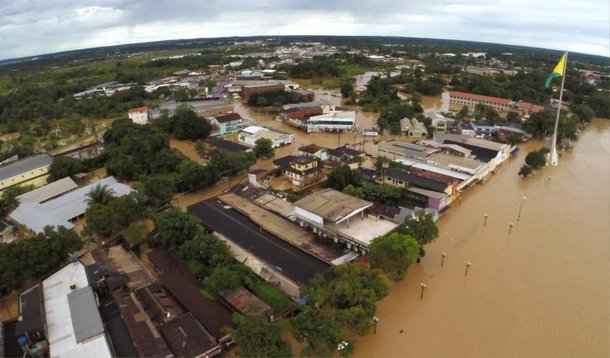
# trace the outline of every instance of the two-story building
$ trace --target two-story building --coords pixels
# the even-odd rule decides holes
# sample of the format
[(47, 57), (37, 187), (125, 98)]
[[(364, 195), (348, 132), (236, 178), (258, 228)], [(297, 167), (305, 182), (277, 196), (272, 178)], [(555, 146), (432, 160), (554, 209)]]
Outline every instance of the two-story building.
[(401, 132), (402, 134), (407, 136), (411, 138), (425, 138), (428, 136), (428, 132), (426, 126), (415, 118), (410, 119), (406, 117), (400, 120)]
[(137, 124), (144, 125), (149, 123), (149, 120), (151, 116), (150, 112), (149, 107), (145, 106), (142, 107), (132, 108), (128, 110), (128, 118), (132, 120), (132, 122)]
[(349, 168), (356, 169), (359, 167), (365, 156), (365, 153), (348, 147), (344, 145), (333, 149), (328, 149), (328, 156), (330, 161), (339, 165), (347, 165), (351, 167)]
[(322, 166), (319, 159), (311, 156), (288, 156), (274, 160), (274, 164), (282, 169), (282, 174), (291, 181), (293, 185), (299, 188), (305, 188), (320, 183), (325, 177)]
[(240, 114), (236, 113), (227, 113), (229, 114), (220, 115), (210, 118), (210, 123), (212, 126), (212, 130), (209, 136), (223, 136), (227, 134), (237, 132), (241, 130), (243, 126), (243, 119)]
[(257, 126), (248, 126), (250, 127), (243, 128), (238, 134), (237, 138), (239, 142), (249, 146), (255, 146), (257, 140), (261, 138), (269, 139), (272, 143), (273, 149), (283, 145), (287, 145), (292, 143), (294, 139), (294, 134), (269, 128)]
[(310, 145), (303, 146), (298, 149), (299, 151), (299, 155), (302, 156), (307, 156), (316, 158), (322, 161), (324, 161), (328, 159), (328, 149), (317, 145), (315, 144), (308, 144)]

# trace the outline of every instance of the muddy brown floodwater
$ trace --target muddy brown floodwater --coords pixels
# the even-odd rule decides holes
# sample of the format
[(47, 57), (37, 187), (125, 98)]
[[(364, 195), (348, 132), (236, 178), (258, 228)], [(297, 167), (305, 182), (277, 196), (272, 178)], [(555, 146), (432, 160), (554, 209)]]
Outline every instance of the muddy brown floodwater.
[[(378, 305), (379, 324), (376, 334), (356, 339), (355, 357), (609, 357), (609, 288), (608, 271), (610, 244), (610, 120), (596, 119), (583, 134), (573, 150), (562, 155), (558, 167), (546, 167), (524, 181), (516, 175), (527, 152), (543, 145), (539, 140), (522, 145), (520, 154), (503, 165), (495, 176), (485, 184), (474, 188), (439, 221), (440, 238), (426, 247), (427, 254), (420, 263), (410, 269), (405, 280), (393, 286), (390, 295)], [(427, 282), (424, 297), (420, 300), (420, 282)], [(446, 252), (445, 264), (441, 268), (441, 252)], [(520, 205), (524, 196), (521, 219), (517, 221)], [(466, 277), (466, 260), (472, 264)], [(485, 212), (488, 216), (487, 226), (483, 225)], [(509, 223), (515, 224), (509, 235)]]

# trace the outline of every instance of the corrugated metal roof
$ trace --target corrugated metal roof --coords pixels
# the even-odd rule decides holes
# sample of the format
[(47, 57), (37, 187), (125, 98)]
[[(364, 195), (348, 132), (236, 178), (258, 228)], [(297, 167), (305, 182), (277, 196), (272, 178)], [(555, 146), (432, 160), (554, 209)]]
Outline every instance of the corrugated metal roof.
[(92, 289), (89, 285), (80, 289), (75, 290), (68, 294), (68, 301), (72, 323), (77, 344), (94, 337), (96, 337), (104, 332), (104, 328)]
[(114, 191), (115, 196), (123, 196), (128, 194), (134, 190), (127, 185), (118, 183), (114, 177), (108, 177), (99, 181), (68, 193), (62, 196), (44, 203), (43, 204), (26, 202), (18, 206), (9, 216), (22, 225), (37, 233), (43, 232), (45, 226), (63, 226), (67, 228), (73, 228), (74, 226), (70, 221), (86, 212), (88, 206), (87, 199), (87, 195), (92, 189), (98, 185), (107, 186)]
[(354, 212), (354, 211), (363, 210), (372, 205), (372, 203), (332, 189), (326, 189), (313, 193), (298, 201), (294, 205), (304, 210), (308, 211), (334, 223), (337, 223)]
[[(43, 281), (43, 291), (48, 338), (51, 357), (65, 357), (94, 358), (112, 357), (111, 352), (105, 335), (101, 335), (79, 343), (75, 334), (73, 320), (81, 320), (75, 315), (79, 314), (71, 310), (68, 296), (72, 291), (70, 286), (74, 285), (78, 289), (89, 286), (84, 266), (79, 262), (67, 265)], [(94, 300), (88, 309), (99, 312)], [(93, 299), (92, 292), (90, 298)]]
[(17, 197), (20, 203), (30, 202), (37, 203), (41, 203), (52, 198), (60, 195), (74, 189), (78, 187), (78, 186), (70, 177), (66, 177), (31, 191), (23, 194)]
[(0, 181), (17, 176), (42, 167), (47, 166), (53, 163), (53, 157), (48, 154), (44, 153), (25, 158), (0, 167)]

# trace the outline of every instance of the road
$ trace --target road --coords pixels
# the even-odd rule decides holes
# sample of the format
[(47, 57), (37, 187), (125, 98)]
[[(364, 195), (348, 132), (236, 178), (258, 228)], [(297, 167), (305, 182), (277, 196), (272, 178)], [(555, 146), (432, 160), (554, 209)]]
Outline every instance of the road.
[(329, 265), (287, 243), (263, 230), (244, 215), (233, 209), (226, 209), (216, 201), (204, 201), (189, 207), (187, 210), (202, 220), (205, 224), (273, 266), (291, 279), (300, 283), (305, 283), (315, 275), (328, 269)]

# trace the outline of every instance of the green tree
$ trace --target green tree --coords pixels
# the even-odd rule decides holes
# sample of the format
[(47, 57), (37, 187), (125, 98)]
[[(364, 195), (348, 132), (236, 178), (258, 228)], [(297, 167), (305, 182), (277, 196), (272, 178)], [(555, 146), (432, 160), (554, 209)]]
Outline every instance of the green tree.
[(548, 148), (545, 152), (545, 150), (538, 150), (529, 152), (526, 156), (525, 160), (526, 164), (530, 166), (533, 169), (537, 169), (542, 167), (546, 165), (546, 155), (548, 152)]
[(16, 197), (26, 192), (26, 187), (14, 186), (5, 189), (0, 196), (0, 215), (4, 216), (8, 214), (14, 210), (19, 206), (19, 202)]
[(424, 211), (419, 211), (414, 218), (407, 218), (403, 224), (399, 228), (399, 232), (410, 236), (416, 239), (418, 243), (422, 246), (430, 242), (438, 237), (438, 229), (431, 213), (427, 213)]
[(402, 198), (402, 193), (401, 189), (393, 186), (387, 185), (383, 185), (366, 182), (364, 182), (362, 186), (365, 196), (366, 200), (384, 204), (389, 205), (399, 205)]
[(219, 266), (214, 269), (209, 277), (206, 281), (206, 286), (209, 290), (211, 292), (216, 295), (221, 291), (226, 290), (235, 289), (242, 286), (242, 279), (238, 273), (229, 267), (225, 266)]
[(113, 189), (105, 185), (98, 184), (89, 191), (86, 195), (86, 201), (89, 206), (96, 204), (104, 205), (114, 198), (116, 194)]
[(357, 197), (364, 200), (365, 194), (362, 188), (360, 187), (355, 187), (351, 184), (349, 184), (343, 189), (343, 193)]
[(282, 339), (282, 329), (278, 322), (270, 322), (265, 316), (252, 316), (235, 314), (233, 318), (236, 328), (227, 328), (227, 333), (233, 338), (240, 348), (240, 356), (245, 357), (291, 357), (292, 355), (290, 344)]
[(156, 175), (154, 176), (149, 176), (145, 177), (139, 187), (137, 188), (143, 197), (146, 204), (153, 207), (157, 207), (168, 204), (170, 203), (176, 191), (176, 180), (174, 177), (167, 175)]
[(8, 292), (21, 286), (24, 282), (51, 272), (57, 269), (59, 265), (69, 260), (69, 254), (82, 248), (83, 242), (74, 230), (69, 230), (62, 226), (55, 228), (47, 226), (44, 231), (36, 236), (15, 242), (10, 244), (0, 243), (0, 296)]
[(326, 183), (328, 187), (341, 191), (348, 185), (361, 186), (363, 179), (361, 174), (356, 171), (352, 170), (349, 166), (345, 165), (340, 167), (335, 168), (327, 177), (327, 181)]
[[(305, 311), (290, 320), (290, 329), (293, 335), (298, 342), (306, 342), (308, 346), (303, 349), (300, 355), (304, 357), (331, 357), (337, 350), (338, 345), (343, 341), (347, 335), (346, 331), (341, 329), (331, 317), (323, 315), (317, 314), (315, 310), (305, 308)], [(349, 353), (353, 352), (353, 345), (351, 341), (348, 347)]]
[(525, 164), (523, 164), (518, 173), (518, 175), (523, 176), (521, 177), (526, 178), (533, 172), (531, 167), (529, 165)]
[(166, 247), (177, 248), (185, 242), (193, 239), (202, 232), (202, 228), (196, 218), (189, 213), (185, 213), (176, 208), (171, 208), (157, 216), (156, 223), (158, 231), (162, 244)]
[(274, 149), (271, 140), (266, 138), (260, 138), (256, 140), (255, 145), (253, 149), (254, 155), (255, 153), (256, 158), (269, 158), (273, 156), (274, 154)]
[(375, 238), (372, 242), (369, 248), (369, 254), (371, 266), (382, 270), (387, 275), (396, 281), (402, 280), (409, 266), (415, 262), (419, 258), (421, 248), (416, 239), (411, 236), (395, 232), (388, 236)]
[(81, 172), (85, 171), (85, 167), (81, 161), (70, 157), (64, 156), (55, 159), (51, 165), (49, 169), (49, 176), (47, 180), (49, 183)]
[(209, 166), (203, 166), (190, 160), (183, 160), (178, 167), (178, 181), (177, 186), (180, 191), (194, 191), (213, 184), (221, 178), (215, 166), (207, 165)]
[(521, 121), (519, 113), (513, 111), (509, 111), (506, 117), (506, 119), (507, 121), (513, 123), (521, 123)]
[(388, 280), (380, 270), (372, 269), (365, 265), (351, 263), (335, 267), (313, 278), (303, 290), (304, 294), (309, 299), (308, 305), (318, 311), (317, 316), (331, 316), (339, 324), (347, 328), (352, 328), (362, 335), (368, 333), (372, 327), (372, 319), (376, 310), (375, 303), (387, 295), (389, 291), (389, 285)]
[(460, 119), (464, 119), (468, 117), (469, 113), (469, 109), (467, 105), (464, 105), (458, 113), (457, 116)]
[(343, 98), (349, 98), (352, 94), (354, 91), (354, 87), (351, 81), (343, 81), (341, 84), (340, 91), (342, 95)]
[(192, 140), (203, 139), (210, 135), (211, 125), (207, 119), (199, 117), (190, 107), (184, 105), (177, 108), (176, 112), (172, 118), (172, 126), (171, 126), (173, 135), (178, 139), (185, 140), (183, 139)]
[(196, 234), (192, 240), (185, 241), (178, 249), (178, 253), (181, 258), (186, 261), (195, 260), (201, 263), (207, 268), (205, 273), (210, 274), (213, 268), (230, 265), (236, 263), (227, 244), (222, 240), (211, 234)]

